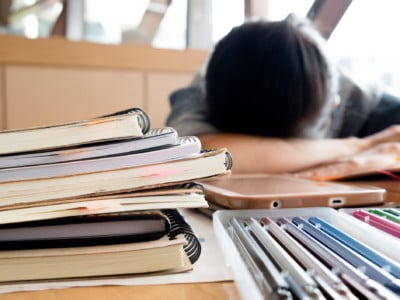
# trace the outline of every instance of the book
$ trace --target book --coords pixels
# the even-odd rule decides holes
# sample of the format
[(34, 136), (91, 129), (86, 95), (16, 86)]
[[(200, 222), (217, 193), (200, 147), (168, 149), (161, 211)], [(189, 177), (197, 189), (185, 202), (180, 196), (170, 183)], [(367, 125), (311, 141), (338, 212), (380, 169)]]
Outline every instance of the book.
[(2, 268), (0, 275), (0, 282), (7, 282), (41, 280), (82, 278), (116, 275), (148, 274), (182, 272), (190, 270), (199, 257), (201, 250), (201, 244), (190, 226), (178, 210), (161, 210), (169, 221), (169, 232), (158, 239), (139, 242), (131, 242), (115, 243), (107, 245), (81, 246), (54, 248), (7, 250), (0, 251), (0, 264)]
[(134, 211), (79, 215), (45, 220), (43, 219), (32, 221), (16, 222), (0, 225), (0, 250), (11, 250), (34, 249), (88, 246), (112, 244), (119, 244), (133, 242), (140, 242), (157, 239), (167, 234), (170, 230), (170, 224), (168, 218), (159, 210), (147, 210), (143, 211)]
[(161, 128), (152, 128), (146, 133), (142, 137), (119, 140), (106, 141), (84, 146), (68, 147), (51, 151), (38, 151), (6, 155), (0, 155), (0, 169), (5, 168), (12, 168), (39, 165), (60, 163), (69, 161), (73, 161), (96, 158), (135, 152), (147, 149), (176, 144), (178, 136), (176, 130), (170, 127), (165, 127)]
[(83, 278), (104, 276), (129, 275), (160, 272), (179, 272), (191, 270), (192, 267), (182, 248), (186, 240), (182, 237), (170, 240), (167, 236), (159, 240), (135, 243), (85, 247), (49, 249), (40, 249), (5, 251), (0, 251), (0, 263), (2, 266), (2, 271), (0, 275), (0, 282), (8, 282), (41, 280), (62, 279)]
[(91, 159), (86, 159), (67, 162), (62, 162), (54, 164), (48, 164), (32, 166), (13, 168), (0, 169), (0, 182), (22, 180), (37, 179), (50, 177), (71, 176), (77, 174), (89, 173), (113, 170), (155, 164), (189, 157), (200, 153), (201, 149), (201, 142), (196, 136), (187, 136), (185, 137), (178, 137), (175, 144), (169, 144), (157, 147), (136, 151), (132, 151), (127, 153)]
[(0, 212), (0, 224), (22, 222), (79, 216), (90, 214), (93, 215), (98, 214), (148, 210), (159, 209), (192, 208), (207, 207), (208, 203), (205, 198), (205, 192), (202, 186), (192, 182), (184, 184), (133, 192), (119, 193), (103, 196), (97, 196), (82, 198), (65, 199), (58, 201), (50, 200), (48, 203), (44, 202), (39, 203), (35, 202), (28, 205), (16, 205), (8, 207), (1, 207)]
[(196, 155), (176, 160), (151, 165), (147, 165), (117, 169), (59, 177), (34, 178), (27, 180), (4, 181), (0, 183), (0, 206), (8, 206), (21, 204), (37, 203), (52, 200), (74, 198), (86, 196), (103, 195), (112, 194), (118, 192), (125, 192), (143, 189), (147, 189), (193, 181), (219, 175), (230, 174), (232, 165), (232, 159), (228, 150), (224, 148), (217, 149), (203, 150)]
[(295, 176), (317, 180), (330, 180), (351, 179), (361, 177), (366, 177), (372, 175), (386, 175), (390, 177), (396, 177), (396, 172), (400, 172), (400, 143), (385, 143), (377, 146), (350, 157), (346, 157), (342, 159), (325, 164), (323, 164), (294, 173)]
[(139, 108), (133, 108), (103, 116), (81, 121), (53, 125), (10, 130), (5, 130), (0, 132), (0, 154), (6, 154), (45, 150), (61, 147), (69, 147), (78, 145), (89, 144), (106, 140), (140, 137), (150, 129), (150, 119), (146, 112)]

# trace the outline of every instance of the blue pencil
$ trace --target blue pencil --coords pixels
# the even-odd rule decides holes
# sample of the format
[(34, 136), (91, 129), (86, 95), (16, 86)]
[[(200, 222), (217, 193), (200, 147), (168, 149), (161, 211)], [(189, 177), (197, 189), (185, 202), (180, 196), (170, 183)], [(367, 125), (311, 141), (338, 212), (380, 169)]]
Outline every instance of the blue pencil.
[(398, 278), (400, 278), (400, 266), (395, 262), (389, 258), (379, 253), (335, 227), (318, 217), (310, 217), (309, 222), (336, 239), (348, 247), (352, 249), (361, 255), (365, 257), (380, 267), (386, 270), (393, 275)]
[(333, 272), (337, 273), (347, 284), (351, 286), (364, 296), (367, 299), (394, 299), (393, 292), (388, 289), (384, 286), (369, 278), (362, 272), (340, 257), (327, 247), (326, 247), (314, 238), (295, 225), (287, 218), (280, 218), (276, 221), (286, 231), (302, 244), (307, 249), (331, 268)]
[(344, 246), (327, 234), (320, 230), (316, 227), (303, 218), (299, 217), (294, 217), (291, 221), (298, 226), (302, 226), (302, 229), (341, 257), (355, 267), (364, 270), (366, 275), (377, 282), (383, 285), (397, 294), (400, 295), (400, 281), (392, 275), (373, 264), (368, 260), (366, 259), (347, 247)]

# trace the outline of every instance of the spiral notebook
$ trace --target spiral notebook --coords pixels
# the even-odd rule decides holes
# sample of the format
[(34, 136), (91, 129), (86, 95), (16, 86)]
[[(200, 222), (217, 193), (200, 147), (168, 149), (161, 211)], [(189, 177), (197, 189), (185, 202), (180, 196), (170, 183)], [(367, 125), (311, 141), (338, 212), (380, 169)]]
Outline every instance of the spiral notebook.
[(95, 172), (66, 176), (39, 178), (35, 178), (28, 180), (0, 181), (0, 204), (3, 208), (24, 205), (29, 206), (36, 203), (43, 202), (56, 202), (62, 199), (68, 199), (108, 195), (116, 193), (128, 192), (153, 188), (158, 188), (162, 186), (169, 186), (220, 175), (229, 174), (232, 166), (232, 159), (228, 150), (224, 148), (210, 150), (204, 149), (199, 153), (181, 159), (168, 161), (162, 163), (113, 169), (99, 172)]
[(60, 163), (90, 159), (101, 157), (107, 157), (115, 155), (119, 155), (143, 151), (147, 149), (177, 144), (178, 135), (175, 129), (168, 127), (152, 128), (142, 137), (96, 143), (84, 146), (79, 146), (57, 149), (50, 151), (37, 151), (6, 155), (0, 155), (0, 169), (9, 168), (13, 168), (40, 165)]
[(1, 239), (0, 262), (2, 269), (0, 273), (0, 282), (7, 282), (102, 276), (151, 273), (156, 272), (177, 272), (190, 270), (199, 257), (201, 252), (200, 242), (190, 226), (179, 211), (175, 210), (148, 211), (116, 214), (108, 214), (82, 217), (68, 218), (48, 221), (1, 225), (0, 230)]
[(197, 137), (192, 136), (177, 137), (176, 143), (172, 144), (161, 145), (157, 147), (141, 150), (101, 157), (48, 164), (43, 164), (31, 166), (25, 166), (14, 168), (8, 168), (0, 169), (0, 182), (23, 180), (37, 180), (43, 178), (69, 176), (80, 174), (109, 171), (116, 169), (130, 168), (149, 165), (171, 161), (190, 157), (200, 153), (201, 149), (201, 142)]
[(112, 114), (95, 118), (69, 123), (65, 123), (46, 126), (0, 131), (0, 155), (36, 151), (40, 151), (52, 149), (58, 147), (68, 147), (99, 142), (106, 140), (116, 140), (126, 138), (142, 137), (150, 128), (150, 119), (147, 113), (139, 108), (133, 108), (122, 111), (116, 112)]

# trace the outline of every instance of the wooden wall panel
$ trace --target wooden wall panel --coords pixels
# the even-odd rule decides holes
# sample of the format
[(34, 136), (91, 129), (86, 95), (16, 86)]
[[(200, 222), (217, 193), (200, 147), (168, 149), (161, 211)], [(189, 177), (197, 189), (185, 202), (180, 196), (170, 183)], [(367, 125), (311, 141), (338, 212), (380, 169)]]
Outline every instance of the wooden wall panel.
[(193, 78), (194, 74), (190, 72), (187, 73), (183, 72), (179, 73), (175, 72), (153, 72), (146, 75), (146, 98), (147, 100), (145, 108), (149, 113), (152, 119), (152, 123), (154, 127), (160, 127), (165, 126), (166, 119), (170, 111), (169, 96), (175, 89), (187, 86)]
[(135, 106), (144, 108), (143, 77), (142, 73), (137, 71), (89, 68), (71, 68), (41, 67), (8, 65), (5, 71), (7, 88), (6, 95), (7, 128), (17, 128), (41, 125), (46, 125), (85, 119)]
[(63, 38), (37, 39), (29, 39), (17, 36), (0, 35), (0, 64), (16, 64), (46, 66), (82, 67), (125, 69), (131, 70), (191, 72), (195, 73), (200, 65), (203, 63), (207, 55), (206, 51), (190, 49), (181, 50), (163, 49), (153, 48), (149, 46), (132, 44), (109, 45), (86, 42), (71, 41)]

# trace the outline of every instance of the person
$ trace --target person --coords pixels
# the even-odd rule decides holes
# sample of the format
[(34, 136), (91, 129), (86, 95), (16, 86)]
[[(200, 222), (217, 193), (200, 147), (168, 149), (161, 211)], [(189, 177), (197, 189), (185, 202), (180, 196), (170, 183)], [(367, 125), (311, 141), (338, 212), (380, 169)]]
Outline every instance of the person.
[(302, 19), (292, 15), (282, 21), (249, 21), (233, 29), (217, 43), (206, 63), (198, 73), (190, 85), (173, 92), (170, 96), (171, 112), (167, 119), (167, 125), (175, 128), (180, 135), (198, 135), (204, 148), (227, 147), (232, 154), (234, 161), (233, 173), (291, 173), (358, 153), (380, 144), (400, 141), (400, 124), (400, 107), (400, 100), (394, 96), (381, 92), (378, 88), (366, 89), (357, 84), (333, 63), (328, 52), (324, 39), (307, 19)]

